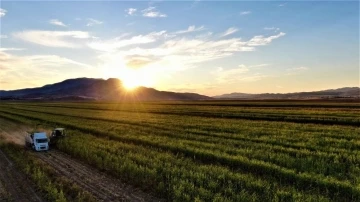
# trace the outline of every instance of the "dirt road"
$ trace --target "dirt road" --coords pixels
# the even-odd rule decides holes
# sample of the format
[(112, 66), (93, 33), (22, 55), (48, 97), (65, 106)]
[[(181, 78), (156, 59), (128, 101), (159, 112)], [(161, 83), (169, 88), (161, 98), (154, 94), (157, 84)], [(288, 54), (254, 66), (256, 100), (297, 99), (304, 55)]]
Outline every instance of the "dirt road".
[(24, 135), (27, 133), (25, 132), (31, 130), (29, 129), (31, 128), (17, 123), (12, 122), (0, 117), (0, 135), (4, 137), (8, 141), (13, 142), (19, 145), (24, 145)]
[[(139, 190), (127, 185), (116, 179), (97, 170), (86, 164), (79, 162), (68, 155), (62, 152), (53, 149), (47, 152), (35, 152), (37, 157), (55, 169), (57, 174), (65, 177), (75, 183), (84, 190), (90, 193), (99, 201), (161, 201)], [(24, 135), (26, 131), (30, 129), (30, 127), (15, 123), (5, 119), (0, 119), (0, 134), (8, 140), (16, 143), (22, 145), (24, 144)], [(0, 176), (4, 176), (4, 169), (0, 169)], [(14, 188), (19, 188), (19, 185), (12, 181)]]

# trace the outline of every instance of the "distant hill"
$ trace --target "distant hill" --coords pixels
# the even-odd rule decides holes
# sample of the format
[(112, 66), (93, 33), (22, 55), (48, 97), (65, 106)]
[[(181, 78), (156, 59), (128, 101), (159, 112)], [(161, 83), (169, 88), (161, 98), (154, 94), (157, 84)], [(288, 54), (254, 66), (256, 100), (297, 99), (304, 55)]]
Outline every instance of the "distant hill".
[(318, 99), (341, 98), (360, 98), (360, 88), (358, 87), (343, 87), (345, 88), (332, 89), (319, 91), (307, 92), (286, 93), (282, 94), (278, 93), (268, 93), (256, 94), (236, 93), (224, 94), (222, 95), (214, 96), (214, 98), (223, 99)]
[(122, 83), (119, 79), (111, 78), (106, 80), (102, 79), (86, 78), (78, 78), (74, 79), (69, 79), (58, 83), (46, 85), (42, 87), (5, 91), (0, 89), (0, 99), (5, 100), (11, 99), (28, 100), (107, 100), (111, 101), (122, 100), (165, 100), (196, 100), (213, 99), (210, 97), (193, 93), (179, 93), (163, 91), (159, 91), (153, 88), (139, 87), (132, 91), (128, 91), (123, 87)]

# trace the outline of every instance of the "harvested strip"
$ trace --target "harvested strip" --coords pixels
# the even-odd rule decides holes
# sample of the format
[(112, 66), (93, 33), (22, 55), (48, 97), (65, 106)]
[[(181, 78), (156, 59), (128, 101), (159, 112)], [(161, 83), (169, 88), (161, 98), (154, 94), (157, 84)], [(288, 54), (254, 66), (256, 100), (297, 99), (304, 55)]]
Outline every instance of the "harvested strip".
[[(16, 169), (13, 164), (1, 150), (0, 151), (0, 182), (3, 182), (4, 184), (5, 189), (9, 192), (11, 200), (16, 201), (40, 202), (44, 201), (36, 194), (34, 189), (32, 188), (36, 185), (34, 185), (28, 181), (26, 177)], [(1, 191), (1, 186), (0, 189)]]
[(85, 165), (74, 160), (69, 156), (53, 149), (52, 151), (45, 153), (37, 153), (37, 155), (40, 159), (48, 164), (55, 169), (57, 173), (64, 176), (73, 181), (85, 190), (91, 193), (97, 200), (102, 201), (160, 201), (160, 200), (133, 188), (122, 183), (118, 180), (113, 179), (105, 174), (98, 172), (88, 166)]

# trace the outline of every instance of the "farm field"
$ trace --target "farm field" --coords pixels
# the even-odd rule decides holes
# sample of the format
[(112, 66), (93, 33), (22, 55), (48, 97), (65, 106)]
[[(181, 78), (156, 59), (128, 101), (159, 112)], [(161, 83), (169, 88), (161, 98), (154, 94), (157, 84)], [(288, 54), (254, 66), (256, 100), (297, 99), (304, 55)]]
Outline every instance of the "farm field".
[[(124, 183), (155, 196), (160, 200), (169, 201), (360, 201), (360, 104), (356, 102), (305, 102), (215, 101), (201, 102), (162, 102), (114, 103), (82, 102), (78, 103), (54, 102), (0, 102), (0, 118), (20, 125), (33, 126), (40, 122), (48, 130), (55, 126), (67, 128), (68, 136), (58, 142), (56, 150), (51, 151), (47, 154), (39, 153), (36, 157), (45, 162), (58, 152), (64, 153), (57, 161), (61, 163), (68, 156), (109, 175)], [(141, 195), (147, 200), (156, 200), (149, 196)], [(79, 181), (79, 188), (88, 188)], [(56, 157), (51, 163), (56, 167)], [(58, 171), (66, 176), (68, 171)], [(136, 197), (129, 196), (129, 200), (136, 200)], [(116, 192), (116, 188), (108, 190)], [(15, 137), (14, 142), (20, 141)]]

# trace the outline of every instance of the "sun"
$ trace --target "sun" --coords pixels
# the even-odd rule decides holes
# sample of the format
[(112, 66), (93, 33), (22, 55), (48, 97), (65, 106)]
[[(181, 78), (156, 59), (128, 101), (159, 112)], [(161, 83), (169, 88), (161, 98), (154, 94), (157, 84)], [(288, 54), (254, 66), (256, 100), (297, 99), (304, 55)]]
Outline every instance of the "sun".
[(155, 72), (150, 69), (152, 68), (140, 68), (136, 69), (128, 67), (119, 62), (113, 62), (115, 63), (110, 63), (106, 66), (103, 67), (102, 71), (104, 76), (102, 77), (107, 78), (119, 78), (122, 82), (122, 88), (123, 86), (125, 90), (131, 91), (141, 86), (148, 87), (152, 87), (154, 84), (157, 76)]
[(125, 79), (122, 79), (123, 87), (127, 90), (132, 90), (140, 86), (141, 86), (141, 82), (140, 82), (135, 78), (131, 78), (129, 77)]

